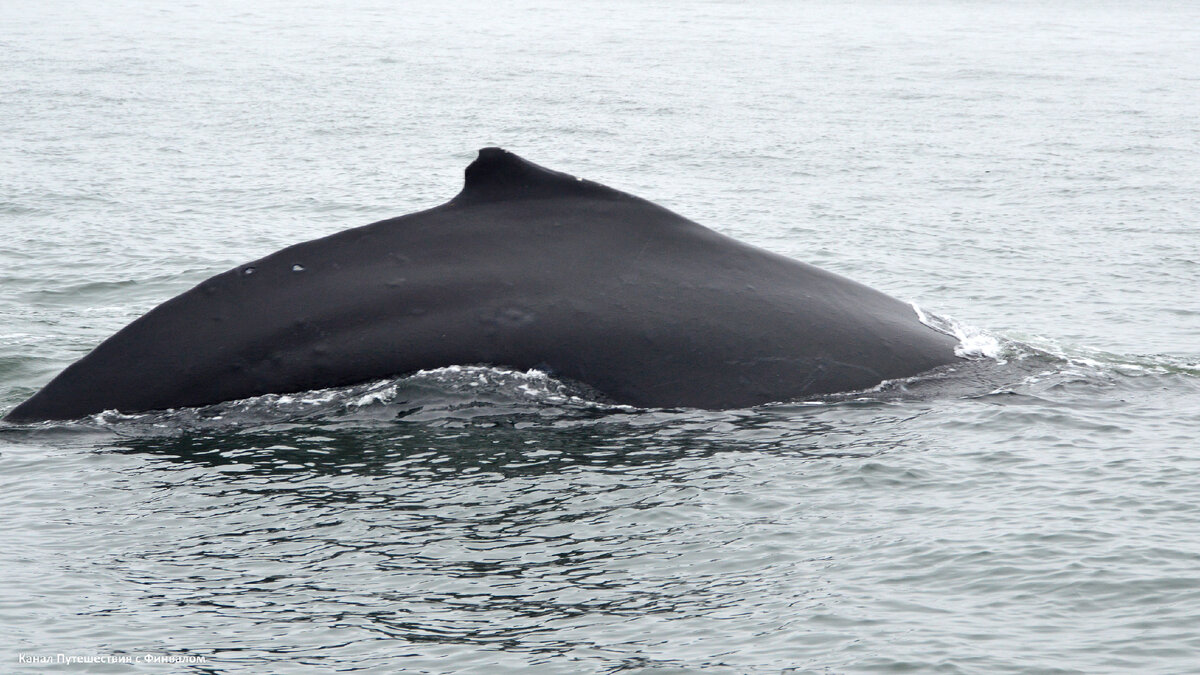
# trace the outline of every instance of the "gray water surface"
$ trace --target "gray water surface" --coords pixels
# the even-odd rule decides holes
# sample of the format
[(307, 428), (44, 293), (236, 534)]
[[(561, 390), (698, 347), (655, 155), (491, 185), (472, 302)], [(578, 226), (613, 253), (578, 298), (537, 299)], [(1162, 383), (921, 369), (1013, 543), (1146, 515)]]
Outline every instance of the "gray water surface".
[[(646, 197), (726, 234), (825, 267), (917, 304), (961, 329), (975, 358), (960, 369), (836, 400), (717, 412), (607, 407), (537, 373), (454, 369), (356, 387), (139, 416), (105, 415), (65, 424), (0, 427), (0, 672), (385, 673), (1200, 672), (1200, 190), (1200, 7), (1186, 2), (682, 3), (331, 3), (0, 4), (0, 412), (8, 410), (124, 324), (211, 275), (299, 241), (439, 204), (454, 195), (477, 148), (499, 144), (536, 162)], [(59, 655), (118, 657), (151, 654), (204, 663), (35, 665), (21, 657)]]

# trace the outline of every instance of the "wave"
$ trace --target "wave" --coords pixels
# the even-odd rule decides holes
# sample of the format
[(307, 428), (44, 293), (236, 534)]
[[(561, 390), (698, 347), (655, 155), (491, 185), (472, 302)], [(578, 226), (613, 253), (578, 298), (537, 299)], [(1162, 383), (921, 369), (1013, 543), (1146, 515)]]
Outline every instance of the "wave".
[[(480, 365), (461, 365), (421, 371), (414, 374), (345, 387), (286, 394), (271, 394), (206, 406), (132, 414), (108, 411), (71, 423), (48, 422), (10, 427), (100, 430), (129, 436), (167, 434), (180, 430), (256, 428), (292, 424), (370, 425), (401, 422), (439, 425), (485, 423), (497, 416), (547, 421), (602, 417), (640, 411), (634, 407), (616, 404), (584, 384), (557, 379), (538, 369), (524, 371)], [(911, 377), (884, 381), (871, 389), (761, 405), (758, 410), (837, 405), (973, 398), (1015, 394), (1037, 396), (1066, 385), (1088, 387), (1097, 394), (1121, 381), (1147, 377), (1185, 378), (1200, 386), (1200, 364), (1169, 355), (1132, 356), (1067, 345), (1046, 338), (1011, 338), (965, 324), (951, 317), (934, 314), (912, 305), (923, 323), (959, 339), (956, 353), (964, 360)]]

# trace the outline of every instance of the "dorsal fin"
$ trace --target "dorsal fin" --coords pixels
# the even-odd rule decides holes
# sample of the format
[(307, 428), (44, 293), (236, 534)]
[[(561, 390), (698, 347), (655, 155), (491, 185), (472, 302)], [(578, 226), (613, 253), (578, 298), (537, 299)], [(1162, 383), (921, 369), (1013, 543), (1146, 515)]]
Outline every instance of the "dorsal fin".
[(488, 147), (480, 150), (477, 158), (466, 168), (464, 189), (451, 201), (459, 204), (466, 203), (575, 196), (576, 197), (611, 198), (627, 196), (621, 192), (597, 183), (545, 168), (498, 147)]

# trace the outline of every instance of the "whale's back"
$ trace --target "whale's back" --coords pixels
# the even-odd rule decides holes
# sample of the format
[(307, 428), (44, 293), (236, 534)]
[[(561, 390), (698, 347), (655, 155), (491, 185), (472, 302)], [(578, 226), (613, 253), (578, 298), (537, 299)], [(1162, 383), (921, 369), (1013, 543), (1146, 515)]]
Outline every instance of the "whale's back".
[(67, 369), (9, 415), (10, 420), (72, 419), (112, 408), (127, 412), (202, 405), (258, 395), (338, 386), (460, 363), (545, 369), (557, 376), (584, 382), (617, 401), (642, 406), (726, 408), (870, 387), (882, 380), (912, 375), (953, 360), (954, 339), (922, 325), (910, 307), (873, 289), (797, 261), (730, 239), (654, 204), (610, 188), (538, 167), (504, 151), (488, 148), (468, 169), (465, 190), (445, 205), (299, 244), (210, 278), (131, 323)]

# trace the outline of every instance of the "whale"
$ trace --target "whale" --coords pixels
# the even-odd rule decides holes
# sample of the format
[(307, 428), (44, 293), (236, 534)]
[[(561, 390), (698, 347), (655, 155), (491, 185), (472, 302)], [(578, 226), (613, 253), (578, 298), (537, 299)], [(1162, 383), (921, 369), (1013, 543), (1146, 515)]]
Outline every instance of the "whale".
[(3, 418), (10, 422), (72, 420), (107, 411), (132, 413), (201, 406), (262, 395), (339, 387), (454, 365), (479, 365), (543, 371), (564, 381), (581, 383), (609, 402), (647, 408), (732, 409), (862, 390), (955, 362), (957, 339), (923, 323), (913, 306), (845, 277), (723, 235), (642, 198), (533, 163), (501, 148), (484, 148), (466, 169), (462, 191), (442, 205), (297, 244), (212, 277), (139, 317), (64, 370)]

